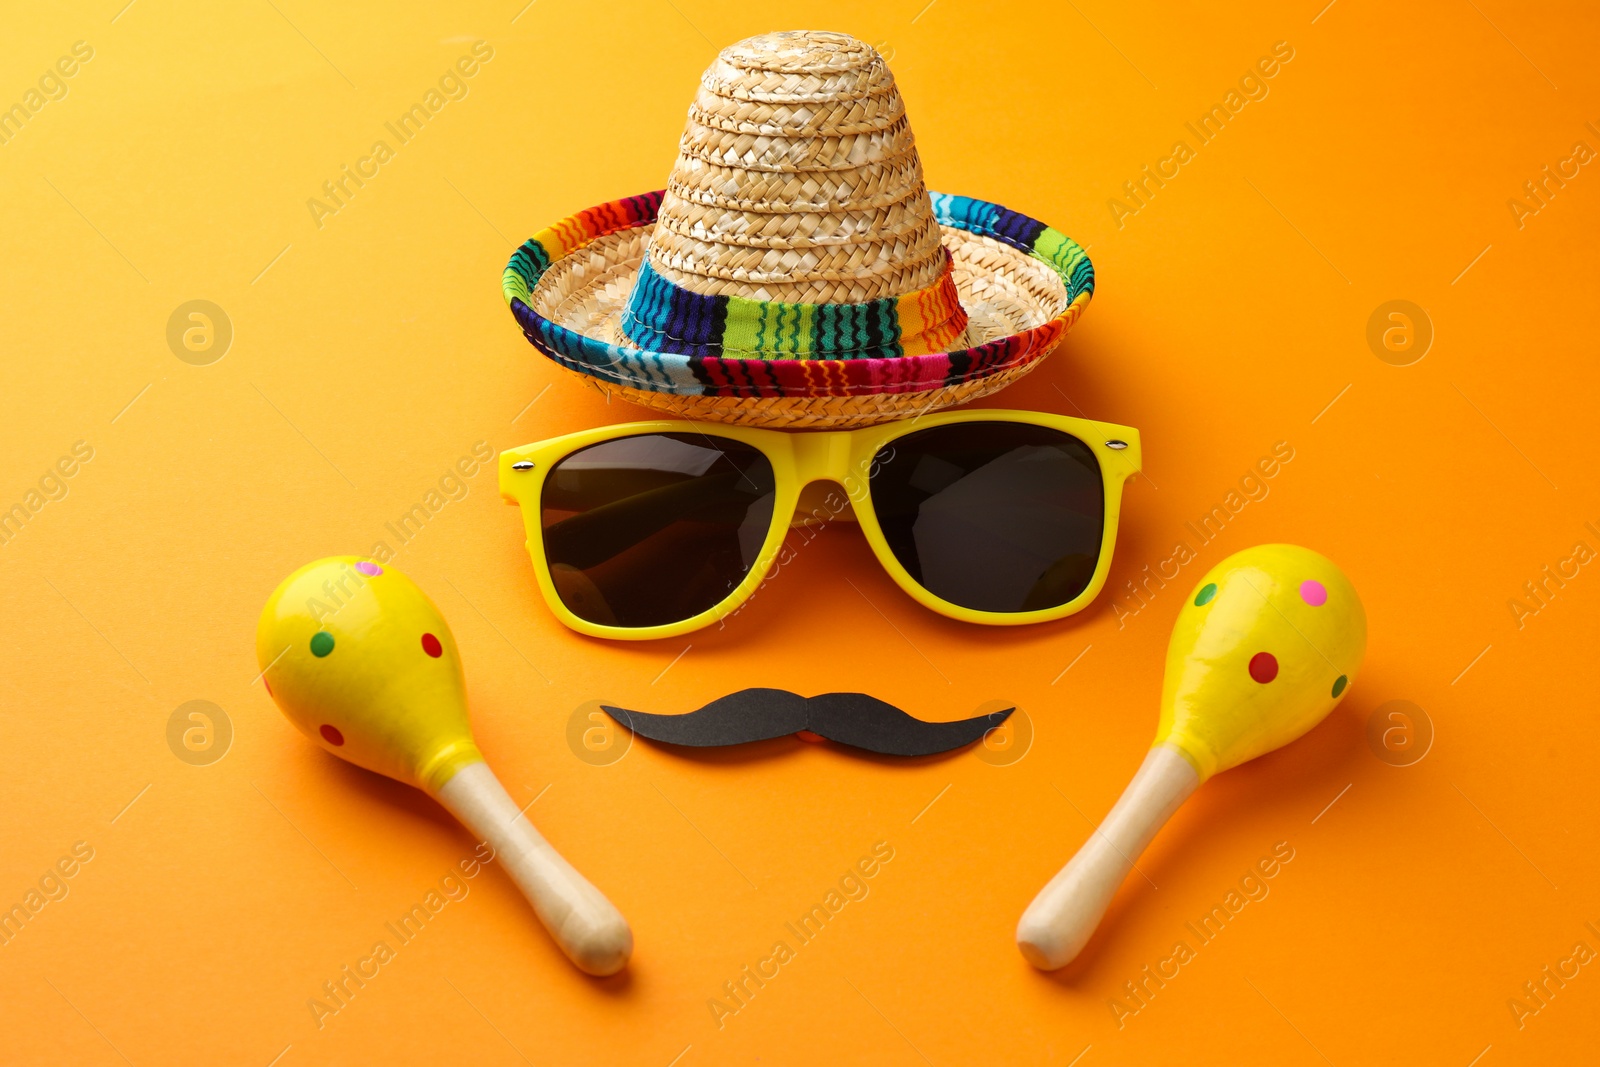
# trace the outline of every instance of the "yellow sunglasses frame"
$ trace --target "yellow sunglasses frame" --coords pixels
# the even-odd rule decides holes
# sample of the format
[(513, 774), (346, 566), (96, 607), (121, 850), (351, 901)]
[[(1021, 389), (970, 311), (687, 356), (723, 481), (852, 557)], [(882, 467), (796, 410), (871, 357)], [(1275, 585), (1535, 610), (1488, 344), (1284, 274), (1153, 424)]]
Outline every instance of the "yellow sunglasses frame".
[[(504, 502), (521, 507), (529, 552), (541, 591), (550, 610), (569, 628), (591, 636), (624, 640), (649, 640), (683, 635), (720, 621), (739, 609), (766, 580), (791, 528), (806, 524), (797, 507), (804, 489), (816, 482), (835, 482), (845, 490), (851, 506), (829, 518), (857, 522), (879, 562), (903, 591), (932, 611), (963, 621), (989, 625), (1023, 625), (1061, 618), (1081, 610), (1098, 595), (1106, 579), (1117, 534), (1123, 484), (1142, 468), (1139, 431), (1115, 424), (1045, 413), (1005, 409), (971, 409), (941, 412), (857, 429), (833, 431), (788, 431), (679, 420), (640, 421), (585, 430), (503, 451), (499, 458), (499, 487)], [(540, 501), (545, 478), (558, 461), (586, 446), (633, 436), (658, 433), (687, 433), (736, 441), (759, 450), (772, 465), (776, 485), (772, 524), (756, 560), (743, 581), (718, 604), (684, 621), (645, 627), (620, 627), (586, 621), (569, 610), (556, 592), (544, 548)], [(882, 533), (867, 488), (872, 463), (882, 447), (919, 430), (955, 424), (995, 421), (1040, 426), (1070, 434), (1091, 448), (1100, 468), (1105, 506), (1103, 533), (1096, 569), (1087, 587), (1067, 604), (1016, 614), (963, 608), (933, 594), (917, 582), (897, 559)], [(531, 463), (533, 467), (517, 470), (517, 463)]]

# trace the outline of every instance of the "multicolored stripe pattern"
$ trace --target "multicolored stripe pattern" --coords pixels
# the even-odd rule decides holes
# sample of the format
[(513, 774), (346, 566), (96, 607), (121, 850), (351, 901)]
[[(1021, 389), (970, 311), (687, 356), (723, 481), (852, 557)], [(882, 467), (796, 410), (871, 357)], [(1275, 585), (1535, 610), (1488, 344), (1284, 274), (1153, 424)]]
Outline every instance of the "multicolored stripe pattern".
[[(518, 249), (502, 275), (502, 293), (529, 341), (548, 357), (566, 367), (607, 382), (658, 392), (734, 397), (847, 396), (923, 391), (959, 384), (1041, 359), (1050, 353), (1089, 303), (1094, 290), (1094, 270), (1084, 250), (1069, 238), (1038, 221), (989, 202), (937, 193), (929, 194), (939, 224), (993, 238), (1051, 266), (1066, 287), (1070, 303), (1057, 317), (1017, 334), (962, 350), (884, 355), (861, 354), (851, 358), (800, 355), (817, 351), (815, 318), (803, 332), (790, 322), (792, 351), (763, 349), (752, 331), (762, 327), (759, 315), (716, 313), (685, 314), (680, 322), (671, 308), (674, 295), (660, 290), (640, 296), (639, 322), (676, 335), (682, 351), (614, 345), (549, 321), (529, 307), (530, 294), (550, 264), (604, 235), (653, 222), (663, 193), (659, 191), (590, 208), (537, 234)], [(852, 321), (847, 344), (863, 351), (871, 347), (871, 331)], [(905, 320), (916, 313), (902, 298), (896, 309), (904, 348)], [(769, 352), (766, 358), (743, 358), (725, 353), (748, 350)], [(667, 284), (645, 264), (638, 284), (651, 284), (646, 275)], [(780, 314), (766, 324), (776, 331)]]
[(665, 190), (653, 192), (603, 204), (580, 212), (538, 233), (518, 248), (502, 275), (502, 291), (508, 304), (515, 310), (517, 302), (522, 303), (528, 314), (535, 314), (526, 306), (534, 286), (551, 264), (603, 236), (649, 224), (656, 219)]
[(946, 255), (946, 268), (936, 284), (903, 296), (856, 304), (808, 304), (760, 301), (733, 296), (699, 294), (665, 279), (645, 258), (621, 319), (622, 332), (642, 348), (688, 356), (769, 359), (881, 359), (941, 352), (965, 331), (967, 323)]

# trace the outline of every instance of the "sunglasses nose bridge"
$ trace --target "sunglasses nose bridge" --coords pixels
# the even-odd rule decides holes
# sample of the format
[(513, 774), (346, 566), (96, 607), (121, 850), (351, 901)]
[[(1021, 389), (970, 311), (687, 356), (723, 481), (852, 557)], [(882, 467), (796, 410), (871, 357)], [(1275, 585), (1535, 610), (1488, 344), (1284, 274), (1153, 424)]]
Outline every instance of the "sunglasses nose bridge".
[(794, 457), (801, 487), (819, 480), (828, 480), (843, 483), (848, 473), (851, 456), (851, 437), (847, 431), (798, 432), (793, 438)]
[(850, 495), (846, 490), (851, 462), (851, 435), (845, 431), (800, 432), (792, 437), (799, 485), (799, 496), (791, 523), (792, 527), (824, 525), (829, 521), (855, 521)]

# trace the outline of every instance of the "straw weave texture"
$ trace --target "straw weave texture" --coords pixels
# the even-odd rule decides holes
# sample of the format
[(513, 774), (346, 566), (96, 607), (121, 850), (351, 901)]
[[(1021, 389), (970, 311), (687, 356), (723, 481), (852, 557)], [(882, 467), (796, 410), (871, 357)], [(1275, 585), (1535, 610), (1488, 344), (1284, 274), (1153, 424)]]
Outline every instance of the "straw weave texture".
[[(760, 426), (802, 428), (863, 426), (970, 401), (1000, 390), (1032, 369), (1047, 351), (1022, 364), (980, 379), (927, 390), (852, 396), (734, 397), (683, 395), (597, 381), (591, 383), (610, 396), (686, 418)], [(969, 315), (968, 344), (977, 345), (1032, 329), (1061, 313), (1070, 303), (1062, 281), (1046, 264), (996, 240), (953, 228), (936, 228), (950, 252), (956, 288)], [(545, 273), (533, 294), (532, 309), (557, 324), (614, 344), (629, 344), (620, 327), (621, 316), (654, 228), (646, 225), (596, 239), (577, 254), (557, 262)]]
[(725, 49), (704, 75), (689, 114), (649, 252), (653, 268), (668, 280), (697, 293), (806, 304), (860, 304), (933, 286), (945, 268), (939, 236), (903, 103), (884, 59), (868, 45), (847, 35), (815, 31), (793, 31), (756, 36)]
[(1045, 224), (992, 203), (928, 192), (903, 101), (882, 56), (862, 41), (834, 32), (794, 31), (756, 36), (723, 50), (700, 80), (665, 190), (599, 205), (567, 218), (523, 243), (502, 277), (502, 291), (529, 340), (549, 357), (582, 374), (609, 395), (691, 419), (762, 426), (849, 427), (900, 418), (976, 399), (1010, 385), (1051, 353), (1087, 305), (1094, 289), (1093, 269), (1081, 247)]

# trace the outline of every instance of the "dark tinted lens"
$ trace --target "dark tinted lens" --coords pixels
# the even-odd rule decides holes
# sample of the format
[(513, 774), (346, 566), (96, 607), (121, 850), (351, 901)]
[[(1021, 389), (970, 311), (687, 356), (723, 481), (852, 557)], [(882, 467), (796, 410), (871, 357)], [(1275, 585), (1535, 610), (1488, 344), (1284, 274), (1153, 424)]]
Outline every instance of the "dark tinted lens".
[(644, 627), (682, 621), (718, 604), (742, 581), (755, 561), (770, 528), (774, 501), (774, 474), (770, 463), (758, 450), (731, 440), (695, 434), (647, 434), (609, 441), (574, 452), (557, 463), (543, 482), (541, 520), (547, 564), (560, 599), (576, 616), (595, 623), (625, 627)]
[(897, 439), (878, 453), (870, 480), (872, 504), (889, 545), (898, 560), (924, 588), (951, 603), (976, 610), (1014, 613), (1050, 608), (1069, 602), (1086, 588), (1095, 572), (1106, 514), (1099, 464), (1089, 447), (1073, 436), (1044, 427), (1004, 422), (972, 422), (921, 430)]

